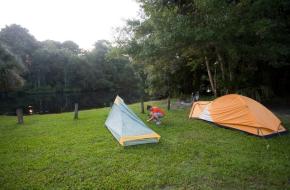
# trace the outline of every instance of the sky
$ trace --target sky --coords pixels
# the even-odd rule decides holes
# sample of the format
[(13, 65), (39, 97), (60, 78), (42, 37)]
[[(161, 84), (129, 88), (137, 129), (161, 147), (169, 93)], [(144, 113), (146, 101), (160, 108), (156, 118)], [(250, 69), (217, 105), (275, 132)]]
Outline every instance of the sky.
[(62, 42), (67, 40), (71, 40), (77, 43), (82, 48), (87, 49), (91, 49), (95, 41), (103, 39), (111, 41), (114, 39), (114, 28), (124, 26), (126, 19), (134, 18), (138, 18), (139, 6), (134, 0), (0, 0), (1, 4), (0, 18), (0, 29), (4, 28), (7, 25), (14, 24), (18, 24), (27, 29), (37, 40), (41, 41), (49, 39)]

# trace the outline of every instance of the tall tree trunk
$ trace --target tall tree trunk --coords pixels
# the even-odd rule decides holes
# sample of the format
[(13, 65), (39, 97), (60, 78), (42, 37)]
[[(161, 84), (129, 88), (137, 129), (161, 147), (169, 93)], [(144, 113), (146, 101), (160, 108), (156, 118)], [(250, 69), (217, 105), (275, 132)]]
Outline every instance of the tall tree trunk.
[(216, 91), (217, 87), (217, 78), (216, 80), (217, 76), (217, 65), (214, 65), (214, 71), (215, 69), (214, 74), (214, 88)]
[(224, 64), (223, 60), (219, 52), (217, 50), (217, 54), (218, 60), (220, 64), (221, 74), (222, 72), (222, 77), (223, 81), (225, 81), (225, 77)]
[[(226, 80), (228, 81), (228, 78), (226, 77), (225, 68), (225, 63), (223, 58), (218, 50), (216, 50), (217, 55), (219, 63), (220, 63), (220, 67), (222, 75), (222, 79), (224, 83)], [(228, 86), (229, 88), (228, 84), (225, 84), (225, 82), (223, 86), (223, 87), (225, 91), (222, 93), (228, 94), (229, 91)], [(228, 76), (231, 78), (231, 74), (230, 71)]]
[(167, 74), (167, 83), (168, 93), (167, 106), (167, 110), (170, 110), (171, 108), (171, 98), (170, 100), (171, 96), (171, 90), (170, 85), (171, 87), (168, 73), (168, 71), (166, 72)]
[(216, 89), (215, 89), (213, 80), (209, 65), (209, 62), (207, 56), (205, 56), (205, 61), (208, 74), (212, 90), (214, 92), (214, 96), (217, 97), (217, 94)]
[(141, 113), (143, 114), (145, 113), (144, 106), (145, 89), (145, 84), (146, 76), (145, 78), (144, 73), (140, 72), (139, 71), (139, 76), (141, 80)]
[(229, 80), (232, 81), (232, 69), (230, 63), (228, 64), (229, 74)]
[(40, 82), (40, 76), (41, 78), (40, 70), (38, 70), (37, 81), (37, 88), (40, 88), (41, 83)]
[(144, 96), (142, 94), (141, 99), (141, 113), (144, 114), (145, 113), (144, 108)]
[(67, 87), (68, 80), (67, 79), (67, 71), (65, 67), (64, 72), (64, 89), (68, 88)]

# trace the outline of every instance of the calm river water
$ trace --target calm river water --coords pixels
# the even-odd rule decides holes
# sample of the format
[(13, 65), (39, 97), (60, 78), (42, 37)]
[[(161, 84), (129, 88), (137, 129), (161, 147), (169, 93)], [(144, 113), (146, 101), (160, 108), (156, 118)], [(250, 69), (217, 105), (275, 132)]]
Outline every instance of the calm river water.
[[(95, 108), (106, 107), (110, 106), (114, 100), (116, 94), (112, 93), (96, 92), (90, 92), (88, 93), (62, 93), (42, 94), (32, 95), (12, 96), (4, 98), (0, 98), (0, 114), (9, 115), (15, 115), (15, 110), (18, 108), (23, 108), (25, 114), (29, 114), (29, 110), (32, 110), (33, 114), (37, 114), (58, 113), (72, 111), (74, 110), (74, 103), (79, 103), (79, 110), (90, 109)], [(127, 94), (119, 95), (123, 98), (126, 103), (131, 103), (139, 101), (139, 98), (135, 96)]]

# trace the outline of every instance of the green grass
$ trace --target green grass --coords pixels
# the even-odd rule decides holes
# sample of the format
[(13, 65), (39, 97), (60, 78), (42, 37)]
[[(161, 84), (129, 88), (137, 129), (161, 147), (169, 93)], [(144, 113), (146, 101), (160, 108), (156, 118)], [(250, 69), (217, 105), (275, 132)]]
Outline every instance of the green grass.
[[(236, 131), (217, 127), (202, 121), (188, 119), (188, 109), (178, 109), (168, 112), (160, 128), (150, 123), (151, 128), (161, 135), (161, 143), (134, 146), (123, 148), (103, 125), (110, 109), (106, 108), (83, 111), (79, 113), (80, 120), (74, 121), (72, 113), (26, 116), (24, 125), (16, 125), (16, 117), (0, 116), (0, 189), (167, 189), (285, 189), (290, 188), (290, 140), (289, 135), (267, 139), (259, 138)], [(289, 118), (285, 117), (280, 118), (284, 121), (284, 127), (290, 128)], [(135, 104), (130, 107), (139, 114), (139, 104)], [(155, 104), (165, 107), (165, 102), (155, 102)], [(137, 114), (145, 121), (147, 115)]]

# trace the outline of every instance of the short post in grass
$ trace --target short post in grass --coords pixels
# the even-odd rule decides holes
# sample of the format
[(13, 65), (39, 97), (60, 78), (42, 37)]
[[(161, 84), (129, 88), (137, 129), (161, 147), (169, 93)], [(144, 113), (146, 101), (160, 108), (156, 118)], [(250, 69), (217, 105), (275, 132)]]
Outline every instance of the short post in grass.
[(74, 119), (78, 119), (78, 103), (75, 103), (74, 114)]
[(167, 110), (170, 110), (171, 106), (171, 101), (170, 96), (169, 94), (167, 101)]
[(23, 112), (22, 108), (17, 108), (16, 111), (17, 118), (18, 120), (18, 124), (23, 124), (24, 120), (23, 119)]

